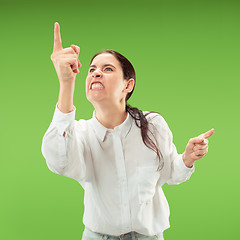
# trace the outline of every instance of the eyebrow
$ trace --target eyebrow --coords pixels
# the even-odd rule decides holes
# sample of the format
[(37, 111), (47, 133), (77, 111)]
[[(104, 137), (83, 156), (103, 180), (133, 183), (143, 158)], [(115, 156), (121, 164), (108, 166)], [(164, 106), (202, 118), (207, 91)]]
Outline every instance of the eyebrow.
[[(111, 66), (115, 68), (116, 70), (116, 67), (110, 64), (104, 64), (103, 67), (107, 66)], [(96, 65), (90, 65), (89, 69), (91, 67), (96, 67)]]

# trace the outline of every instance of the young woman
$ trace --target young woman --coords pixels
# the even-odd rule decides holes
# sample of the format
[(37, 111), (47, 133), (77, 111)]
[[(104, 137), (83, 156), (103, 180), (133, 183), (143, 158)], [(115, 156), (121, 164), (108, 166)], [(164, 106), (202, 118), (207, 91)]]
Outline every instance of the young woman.
[(189, 179), (194, 170), (194, 164), (196, 160), (202, 158), (208, 151), (208, 138), (214, 133), (213, 129), (197, 137), (190, 139), (183, 154), (178, 154), (173, 141), (172, 133), (163, 117), (159, 113), (143, 111), (126, 104), (134, 89), (136, 82), (135, 72), (131, 63), (118, 52), (111, 50), (106, 50), (94, 55), (91, 61), (86, 81), (86, 97), (94, 106), (92, 118), (88, 120), (81, 119), (76, 122), (75, 117), (76, 108), (73, 104), (73, 98), (76, 76), (79, 72), (80, 62), (78, 58), (80, 49), (76, 44), (66, 49), (62, 48), (59, 23), (55, 23), (54, 34), (54, 48), (51, 57), (60, 81), (60, 91), (52, 121), (43, 138), (42, 147), (42, 153), (50, 170), (55, 173), (63, 175), (78, 181), (85, 191), (84, 200), (85, 207), (83, 221), (85, 228), (83, 235), (83, 240), (98, 239), (163, 239), (163, 231), (169, 227), (169, 206), (162, 189), (163, 183), (174, 184), (179, 184)]

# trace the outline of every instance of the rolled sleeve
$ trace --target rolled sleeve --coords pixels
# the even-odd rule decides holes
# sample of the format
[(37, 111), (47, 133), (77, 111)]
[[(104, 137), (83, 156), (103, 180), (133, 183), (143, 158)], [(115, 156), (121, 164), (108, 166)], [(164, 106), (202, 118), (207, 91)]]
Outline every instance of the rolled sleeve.
[(74, 122), (75, 118), (76, 108), (74, 105), (74, 109), (73, 111), (68, 113), (64, 113), (59, 110), (57, 106), (58, 103), (56, 103), (55, 109), (52, 121), (57, 127), (58, 131), (58, 134), (62, 136), (66, 130), (70, 125), (70, 124)]
[(174, 166), (175, 170), (177, 173), (181, 178), (181, 182), (188, 180), (193, 172), (195, 171), (195, 167), (194, 163), (193, 166), (191, 168), (187, 167), (183, 161), (182, 155), (184, 154), (179, 154), (175, 160), (174, 162)]

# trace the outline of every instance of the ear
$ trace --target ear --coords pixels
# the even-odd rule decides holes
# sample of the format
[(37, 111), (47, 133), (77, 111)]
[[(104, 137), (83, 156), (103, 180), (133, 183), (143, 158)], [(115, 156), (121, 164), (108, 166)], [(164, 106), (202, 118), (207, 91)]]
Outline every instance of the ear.
[(128, 80), (127, 80), (125, 88), (123, 91), (124, 92), (128, 93), (132, 91), (134, 87), (135, 83), (134, 79), (132, 78)]

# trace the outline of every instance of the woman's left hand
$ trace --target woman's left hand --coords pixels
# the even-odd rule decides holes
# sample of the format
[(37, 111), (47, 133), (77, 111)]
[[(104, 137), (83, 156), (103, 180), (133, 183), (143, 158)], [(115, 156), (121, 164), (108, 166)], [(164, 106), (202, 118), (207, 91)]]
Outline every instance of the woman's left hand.
[(189, 141), (186, 147), (186, 149), (182, 156), (183, 160), (183, 161), (187, 167), (191, 168), (196, 160), (201, 158), (208, 153), (208, 139), (213, 134), (215, 130), (212, 127), (212, 129), (205, 133), (198, 136), (199, 137), (191, 138)]

